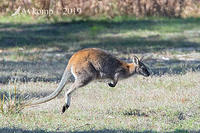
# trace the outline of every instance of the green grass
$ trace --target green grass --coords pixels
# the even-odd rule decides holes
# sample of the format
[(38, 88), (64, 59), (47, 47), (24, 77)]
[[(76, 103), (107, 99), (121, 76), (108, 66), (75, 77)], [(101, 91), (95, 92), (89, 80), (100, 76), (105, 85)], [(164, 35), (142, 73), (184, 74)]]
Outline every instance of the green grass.
[(87, 20), (79, 18), (74, 19), (66, 18), (57, 21), (49, 20), (42, 18), (35, 19), (30, 17), (18, 17), (14, 18), (10, 17), (1, 17), (0, 22), (1, 23), (0, 30), (0, 48), (13, 48), (17, 47), (30, 48), (43, 48), (56, 47), (63, 50), (68, 51), (81, 49), (87, 47), (98, 47), (106, 49), (115, 51), (130, 52), (143, 52), (162, 51), (167, 49), (186, 48), (190, 48), (199, 49), (199, 43), (200, 41), (198, 32), (200, 29), (199, 22), (200, 24), (200, 19), (196, 18), (181, 19), (175, 18), (147, 18), (141, 19), (126, 17), (117, 17), (113, 19), (108, 20), (103, 18), (95, 19), (87, 19)]

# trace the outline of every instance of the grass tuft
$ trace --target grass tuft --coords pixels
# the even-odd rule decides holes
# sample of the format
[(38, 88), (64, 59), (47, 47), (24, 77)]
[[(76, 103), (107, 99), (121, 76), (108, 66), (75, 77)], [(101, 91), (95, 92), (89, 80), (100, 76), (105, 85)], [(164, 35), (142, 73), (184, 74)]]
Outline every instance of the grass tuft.
[(122, 114), (126, 116), (139, 116), (148, 117), (149, 115), (149, 114), (138, 109), (128, 109), (126, 110), (122, 113)]
[(10, 90), (8, 93), (4, 94), (3, 93), (2, 101), (1, 98), (0, 97), (1, 102), (0, 100), (0, 111), (1, 111), (0, 113), (4, 115), (11, 114), (17, 114), (21, 112), (23, 108), (24, 108), (22, 104), (22, 99), (24, 99), (20, 96), (19, 96), (15, 85), (14, 89)]

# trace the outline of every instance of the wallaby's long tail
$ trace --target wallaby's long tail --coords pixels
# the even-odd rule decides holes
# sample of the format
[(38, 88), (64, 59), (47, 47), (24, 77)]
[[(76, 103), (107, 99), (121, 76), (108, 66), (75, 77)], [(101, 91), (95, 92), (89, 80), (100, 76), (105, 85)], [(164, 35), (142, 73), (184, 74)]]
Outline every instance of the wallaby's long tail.
[(23, 103), (24, 108), (26, 106), (31, 106), (47, 102), (55, 98), (60, 94), (68, 80), (70, 79), (71, 74), (70, 70), (67, 70), (67, 68), (64, 72), (60, 82), (56, 90), (48, 96), (45, 97), (38, 100), (25, 103)]

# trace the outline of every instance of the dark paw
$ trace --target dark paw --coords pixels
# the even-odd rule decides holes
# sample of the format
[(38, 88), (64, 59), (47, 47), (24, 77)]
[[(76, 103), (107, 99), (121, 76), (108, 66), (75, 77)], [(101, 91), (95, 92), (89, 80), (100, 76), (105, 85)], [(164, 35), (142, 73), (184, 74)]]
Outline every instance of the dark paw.
[(64, 113), (69, 107), (69, 105), (65, 104), (64, 106), (63, 104), (62, 113)]
[(115, 87), (115, 85), (111, 83), (109, 83), (107, 84), (111, 87)]

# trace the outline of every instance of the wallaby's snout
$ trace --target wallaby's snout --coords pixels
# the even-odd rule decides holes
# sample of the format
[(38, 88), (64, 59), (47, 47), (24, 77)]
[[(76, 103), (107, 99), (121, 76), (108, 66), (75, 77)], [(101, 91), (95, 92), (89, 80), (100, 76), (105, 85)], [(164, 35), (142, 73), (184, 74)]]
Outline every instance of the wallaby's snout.
[(147, 69), (147, 73), (148, 72), (146, 76), (148, 76), (146, 77), (150, 76), (150, 73)]
[(143, 71), (142, 69), (143, 76), (147, 77), (150, 76), (150, 73), (146, 67)]
[(138, 73), (146, 77), (150, 76), (150, 73), (145, 65), (141, 62), (140, 61), (140, 65), (138, 69)]

